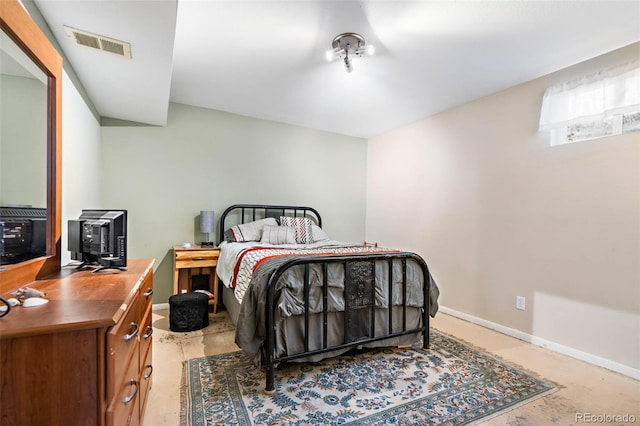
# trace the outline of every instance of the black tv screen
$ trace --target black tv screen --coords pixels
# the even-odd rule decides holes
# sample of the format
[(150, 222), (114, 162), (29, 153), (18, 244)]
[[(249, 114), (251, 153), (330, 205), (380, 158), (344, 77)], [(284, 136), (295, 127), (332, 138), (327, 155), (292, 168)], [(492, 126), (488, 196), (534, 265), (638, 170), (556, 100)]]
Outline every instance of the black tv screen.
[(46, 255), (46, 209), (26, 206), (2, 206), (0, 209), (0, 265), (5, 265), (18, 263), (23, 261)]
[(77, 220), (68, 220), (68, 248), (71, 253), (71, 258), (81, 262), (79, 268), (89, 265), (98, 265), (99, 267), (92, 272), (96, 272), (105, 269), (126, 269), (127, 259), (127, 210), (102, 209), (82, 210), (82, 212)]

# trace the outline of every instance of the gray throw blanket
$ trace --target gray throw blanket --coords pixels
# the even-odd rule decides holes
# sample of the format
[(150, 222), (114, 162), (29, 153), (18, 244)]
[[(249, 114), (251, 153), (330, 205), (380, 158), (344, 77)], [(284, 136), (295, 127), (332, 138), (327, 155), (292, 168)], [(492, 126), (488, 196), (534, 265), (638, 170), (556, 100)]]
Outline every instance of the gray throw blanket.
[[(266, 261), (256, 268), (249, 287), (244, 296), (236, 326), (236, 334), (235, 341), (250, 358), (258, 360), (265, 337), (265, 319), (267, 284), (272, 274), (281, 265), (291, 259), (288, 257), (277, 257)], [(276, 302), (275, 326), (285, 318), (304, 314), (304, 267), (300, 265), (291, 268), (279, 279), (276, 288), (276, 294), (280, 291), (280, 296)], [(344, 269), (341, 264), (330, 264), (328, 268), (328, 312), (339, 312), (344, 310)], [(423, 307), (422, 270), (414, 260), (407, 260), (407, 306), (418, 308)], [(323, 279), (321, 266), (314, 265), (310, 266), (310, 280), (309, 303), (311, 313), (321, 313), (323, 308), (322, 303), (322, 285)], [(382, 288), (382, 284), (387, 282), (389, 272), (386, 261), (376, 261), (376, 276), (375, 305), (379, 308), (389, 308), (388, 291)], [(392, 306), (402, 306), (402, 273), (400, 260), (394, 260), (393, 269)], [(429, 314), (433, 318), (438, 310), (439, 289), (430, 274), (430, 297)]]

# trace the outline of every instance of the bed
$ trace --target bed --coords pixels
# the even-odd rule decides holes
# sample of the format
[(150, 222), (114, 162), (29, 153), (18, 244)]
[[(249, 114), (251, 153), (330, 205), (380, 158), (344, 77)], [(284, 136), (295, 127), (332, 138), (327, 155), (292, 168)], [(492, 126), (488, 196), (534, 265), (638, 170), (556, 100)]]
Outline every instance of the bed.
[(236, 327), (235, 342), (255, 363), (264, 367), (266, 374), (265, 393), (275, 393), (274, 374), (278, 363), (300, 361), (315, 361), (338, 355), (356, 347), (408, 346), (420, 341), (424, 349), (429, 347), (429, 317), (435, 315), (438, 309), (437, 299), (439, 292), (424, 260), (416, 254), (365, 243), (354, 244), (331, 240), (322, 229), (322, 220), (318, 211), (310, 207), (272, 205), (236, 204), (226, 209), (221, 216), (219, 226), (219, 244), (221, 251), (216, 272), (223, 285), (223, 303)]

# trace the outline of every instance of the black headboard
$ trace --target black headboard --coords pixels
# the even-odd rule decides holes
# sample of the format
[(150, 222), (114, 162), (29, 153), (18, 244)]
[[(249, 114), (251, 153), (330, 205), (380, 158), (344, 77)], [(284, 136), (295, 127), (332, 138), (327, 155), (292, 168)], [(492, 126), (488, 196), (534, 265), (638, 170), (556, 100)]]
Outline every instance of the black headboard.
[[(304, 217), (311, 218), (320, 227), (322, 227), (322, 222), (320, 214), (314, 208), (302, 206), (268, 205), (246, 204), (236, 204), (229, 207), (222, 213), (219, 224), (218, 243), (221, 243), (224, 239), (224, 231), (231, 226), (253, 221), (269, 217), (273, 217), (277, 219), (281, 216)], [(229, 224), (227, 223), (232, 217), (235, 219)]]

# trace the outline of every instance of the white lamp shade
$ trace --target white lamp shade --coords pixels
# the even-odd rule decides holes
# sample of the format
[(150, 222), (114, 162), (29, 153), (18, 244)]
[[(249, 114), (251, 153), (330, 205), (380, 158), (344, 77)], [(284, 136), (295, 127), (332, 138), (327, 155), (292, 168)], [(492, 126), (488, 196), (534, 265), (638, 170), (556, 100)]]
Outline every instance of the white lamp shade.
[(200, 211), (200, 232), (205, 234), (209, 234), (213, 233), (214, 229), (214, 211)]

